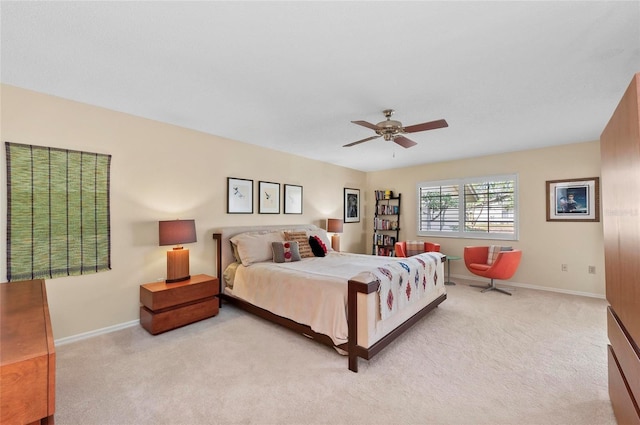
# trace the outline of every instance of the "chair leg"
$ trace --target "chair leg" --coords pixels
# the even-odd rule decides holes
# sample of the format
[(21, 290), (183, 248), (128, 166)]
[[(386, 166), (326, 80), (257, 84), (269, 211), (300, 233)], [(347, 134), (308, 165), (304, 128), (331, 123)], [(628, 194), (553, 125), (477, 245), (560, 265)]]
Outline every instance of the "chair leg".
[(482, 293), (493, 290), (506, 294), (511, 296), (512, 294), (508, 291), (504, 289), (496, 287), (495, 284), (494, 279), (491, 279), (491, 283), (487, 286), (481, 285), (475, 285), (471, 284), (470, 286), (474, 287), (483, 288)]

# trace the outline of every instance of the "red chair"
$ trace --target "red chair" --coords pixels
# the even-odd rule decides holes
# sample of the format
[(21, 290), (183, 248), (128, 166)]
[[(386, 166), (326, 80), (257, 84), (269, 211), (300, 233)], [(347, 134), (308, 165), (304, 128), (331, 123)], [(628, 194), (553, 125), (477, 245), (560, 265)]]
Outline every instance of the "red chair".
[(489, 286), (475, 285), (469, 285), (471, 286), (483, 288), (482, 292), (494, 290), (510, 295), (511, 293), (495, 286), (494, 279), (505, 280), (511, 278), (515, 273), (519, 265), (522, 254), (521, 250), (498, 251), (497, 255), (491, 264), (487, 264), (490, 250), (489, 246), (464, 247), (464, 259), (467, 269), (473, 274), (491, 279)]
[(395, 253), (396, 257), (410, 257), (410, 256), (425, 252), (440, 252), (440, 244), (428, 242), (418, 241), (403, 241), (395, 243)]

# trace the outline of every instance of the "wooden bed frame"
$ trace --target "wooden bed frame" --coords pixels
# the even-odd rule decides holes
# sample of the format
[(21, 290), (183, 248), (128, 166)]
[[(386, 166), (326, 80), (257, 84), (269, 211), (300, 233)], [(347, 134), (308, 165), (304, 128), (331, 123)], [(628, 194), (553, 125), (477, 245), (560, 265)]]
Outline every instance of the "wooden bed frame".
[(358, 311), (357, 294), (369, 294), (378, 290), (379, 282), (371, 282), (365, 283), (353, 280), (348, 280), (348, 340), (346, 344), (335, 345), (329, 336), (314, 332), (310, 327), (277, 315), (240, 299), (224, 294), (223, 290), (222, 249), (222, 233), (214, 233), (213, 238), (216, 245), (216, 267), (220, 288), (220, 298), (225, 301), (259, 317), (280, 325), (312, 339), (325, 345), (343, 350), (348, 353), (348, 369), (357, 373), (358, 369), (358, 357), (369, 360), (415, 324), (447, 298), (446, 292), (440, 296), (369, 347), (364, 347), (357, 344), (358, 338), (358, 328), (357, 323)]

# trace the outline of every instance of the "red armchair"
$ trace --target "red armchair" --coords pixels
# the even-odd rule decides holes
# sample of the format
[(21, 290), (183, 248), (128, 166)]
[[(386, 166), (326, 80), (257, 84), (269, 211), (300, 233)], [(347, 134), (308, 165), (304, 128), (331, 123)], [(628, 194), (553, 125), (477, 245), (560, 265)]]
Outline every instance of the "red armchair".
[(499, 251), (491, 264), (487, 264), (490, 248), (489, 246), (464, 247), (464, 259), (467, 269), (473, 274), (491, 279), (489, 286), (475, 285), (469, 285), (471, 286), (483, 288), (482, 292), (494, 290), (510, 295), (511, 293), (495, 286), (494, 279), (505, 280), (511, 278), (515, 273), (519, 265), (522, 254), (522, 250)]
[[(440, 244), (430, 242), (414, 241), (409, 241), (409, 246), (407, 246), (407, 241), (395, 242), (395, 253), (396, 257), (406, 257), (414, 255), (418, 253), (427, 252), (440, 252)], [(420, 249), (416, 249), (416, 245), (419, 245)]]

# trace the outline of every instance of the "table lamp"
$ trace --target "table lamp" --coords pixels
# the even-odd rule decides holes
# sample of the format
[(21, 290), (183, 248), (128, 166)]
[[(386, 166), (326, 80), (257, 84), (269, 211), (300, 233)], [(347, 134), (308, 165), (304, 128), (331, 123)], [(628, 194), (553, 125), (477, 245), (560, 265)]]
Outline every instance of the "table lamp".
[(167, 252), (167, 272), (166, 283), (178, 282), (190, 279), (189, 270), (189, 250), (182, 247), (181, 244), (188, 243), (193, 243), (197, 241), (195, 225), (195, 220), (181, 220), (159, 221), (159, 246), (175, 245), (174, 249)]
[(327, 219), (327, 232), (333, 233), (331, 243), (333, 250), (340, 252), (340, 238), (339, 233), (343, 232), (343, 219), (333, 219), (329, 218), (331, 219)]

